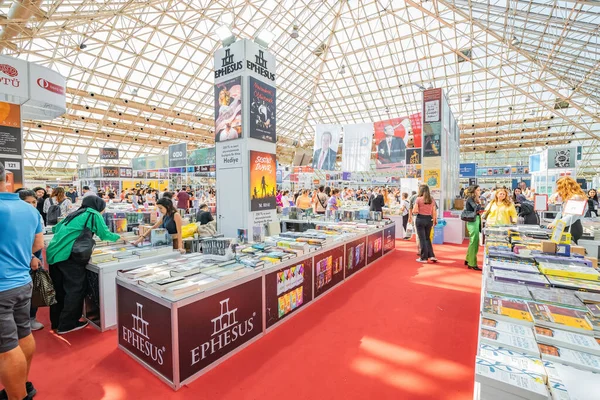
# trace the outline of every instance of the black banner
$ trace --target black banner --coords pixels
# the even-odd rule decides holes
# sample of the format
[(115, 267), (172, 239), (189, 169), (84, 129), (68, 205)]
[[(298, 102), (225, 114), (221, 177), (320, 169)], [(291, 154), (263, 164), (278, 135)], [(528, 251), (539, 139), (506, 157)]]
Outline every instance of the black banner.
[(386, 254), (391, 251), (395, 249), (395, 225), (391, 225), (393, 226), (386, 227), (384, 230), (383, 245), (383, 253)]
[(101, 148), (100, 151), (100, 159), (103, 160), (118, 160), (119, 158), (119, 149), (117, 148)]
[(185, 167), (187, 164), (187, 143), (182, 143), (169, 146), (169, 167)]
[(250, 137), (274, 143), (276, 142), (276, 89), (250, 76)]
[(347, 278), (358, 271), (366, 265), (366, 252), (367, 248), (366, 243), (366, 237), (355, 240), (346, 244), (346, 269), (345, 274), (346, 278)]

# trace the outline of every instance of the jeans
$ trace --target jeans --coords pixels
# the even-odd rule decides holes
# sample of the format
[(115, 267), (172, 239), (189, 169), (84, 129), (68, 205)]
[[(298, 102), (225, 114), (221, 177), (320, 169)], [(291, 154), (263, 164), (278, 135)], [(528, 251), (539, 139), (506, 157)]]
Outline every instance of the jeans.
[(415, 224), (420, 244), (420, 259), (425, 260), (435, 257), (432, 246), (431, 239), (431, 230), (433, 226), (433, 221), (432, 216), (428, 215), (421, 215), (417, 215)]
[(479, 249), (479, 238), (481, 221), (479, 216), (476, 216), (476, 220), (472, 222), (467, 222), (467, 228), (469, 236), (469, 244), (466, 256), (466, 260), (468, 264), (468, 266), (473, 267), (477, 266), (477, 256)]
[(50, 266), (50, 273), (55, 289), (57, 303), (50, 307), (50, 317), (52, 329), (65, 330), (69, 330), (75, 328), (79, 320), (82, 316), (84, 299), (87, 287), (86, 274), (86, 264), (78, 263), (69, 259)]
[(404, 237), (408, 237), (407, 230), (408, 221), (409, 217), (409, 214), (405, 214), (407, 215), (403, 215), (403, 222), (402, 220), (404, 232)]

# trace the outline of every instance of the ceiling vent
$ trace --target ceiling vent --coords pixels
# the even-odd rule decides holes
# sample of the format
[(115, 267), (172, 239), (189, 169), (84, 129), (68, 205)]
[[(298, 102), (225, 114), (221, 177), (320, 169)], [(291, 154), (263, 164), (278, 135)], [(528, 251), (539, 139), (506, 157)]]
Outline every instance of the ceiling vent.
[[(472, 53), (472, 49), (464, 49), (462, 50), (458, 51), (467, 58), (470, 59), (471, 59)], [(466, 59), (459, 55), (457, 55), (457, 59), (458, 63), (461, 63), (467, 61)]]

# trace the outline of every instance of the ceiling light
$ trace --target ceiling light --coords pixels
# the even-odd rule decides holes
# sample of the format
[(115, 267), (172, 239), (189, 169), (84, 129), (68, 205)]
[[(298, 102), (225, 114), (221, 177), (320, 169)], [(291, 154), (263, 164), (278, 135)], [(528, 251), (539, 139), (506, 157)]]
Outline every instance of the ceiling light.
[(424, 91), (425, 89), (425, 87), (419, 84), (414, 84), (415, 86), (419, 88), (419, 90)]
[(344, 75), (346, 71), (345, 69), (345, 65), (342, 65), (339, 72), (341, 74), (339, 75)]
[(270, 43), (274, 40), (275, 36), (276, 35), (267, 30), (263, 30), (258, 33), (254, 39), (255, 43), (256, 43), (265, 48), (268, 48)]
[(133, 88), (135, 89), (132, 89), (131, 93), (133, 96), (137, 96), (138, 92), (138, 88)]
[(429, 85), (427, 89), (433, 89), (434, 88), (432, 83), (429, 83)]
[(536, 111), (534, 110), (530, 110), (532, 111), (528, 114), (534, 116), (536, 113)]
[(87, 48), (87, 45), (86, 44), (82, 42), (79, 46), (80, 50), (83, 50)]
[(514, 46), (518, 45), (519, 43), (520, 45), (520, 42), (516, 36), (513, 36), (511, 43)]
[(221, 25), (215, 31), (220, 40), (221, 40), (223, 47), (227, 47), (234, 43), (236, 39), (231, 30), (229, 26), (225, 25)]
[(296, 39), (299, 37), (298, 27), (295, 25), (294, 25), (292, 30), (291, 35), (290, 33), (291, 38)]
[(467, 95), (464, 100), (464, 102), (470, 102), (471, 100), (471, 96), (469, 95)]

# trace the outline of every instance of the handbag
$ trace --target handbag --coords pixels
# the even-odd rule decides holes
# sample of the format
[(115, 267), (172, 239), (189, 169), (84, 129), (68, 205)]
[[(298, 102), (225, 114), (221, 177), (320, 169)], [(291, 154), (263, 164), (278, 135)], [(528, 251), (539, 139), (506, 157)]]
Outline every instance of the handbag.
[(474, 222), (476, 219), (477, 215), (476, 211), (472, 210), (473, 211), (467, 211), (466, 209), (461, 212), (461, 217), (460, 217), (462, 221), (470, 222)]
[(31, 303), (32, 307), (41, 307), (50, 306), (56, 304), (55, 291), (49, 272), (41, 268), (31, 272), (32, 276), (33, 285)]
[(88, 226), (88, 223), (93, 214), (90, 214), (87, 219), (85, 224), (83, 230), (75, 241), (73, 245), (70, 258), (75, 262), (88, 263), (90, 259), (94, 249), (96, 243), (93, 237), (94, 220), (92, 217), (92, 226), (91, 230)]

